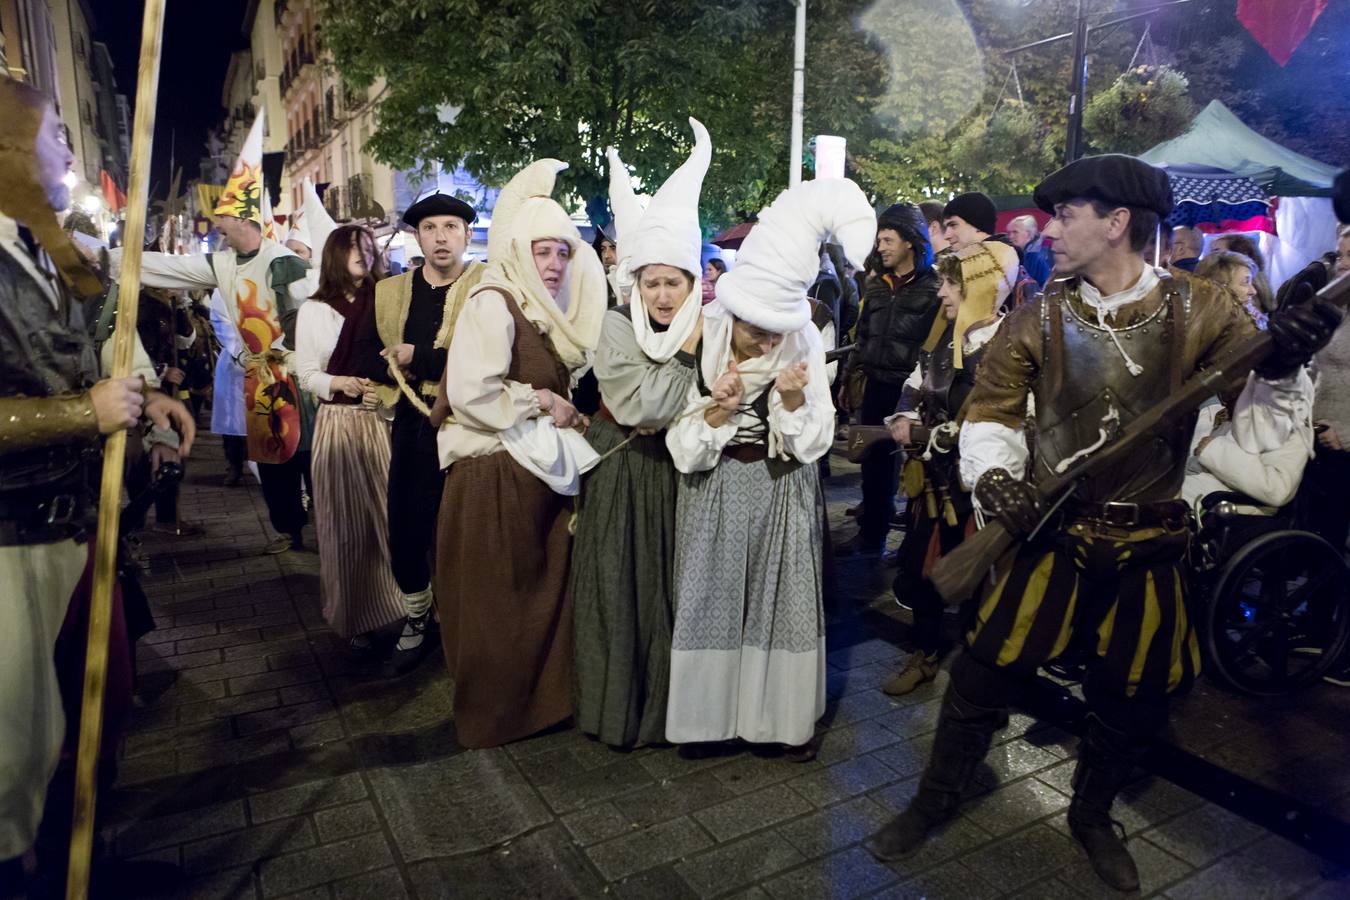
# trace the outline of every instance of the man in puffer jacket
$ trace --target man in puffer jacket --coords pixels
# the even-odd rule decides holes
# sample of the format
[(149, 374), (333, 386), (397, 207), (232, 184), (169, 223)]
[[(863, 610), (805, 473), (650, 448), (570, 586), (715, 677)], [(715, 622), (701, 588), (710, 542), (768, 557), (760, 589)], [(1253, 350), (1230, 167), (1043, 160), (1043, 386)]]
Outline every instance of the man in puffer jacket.
[[(855, 349), (850, 356), (839, 399), (841, 407), (850, 412), (849, 375), (860, 370), (866, 381), (858, 411), (860, 425), (879, 425), (896, 410), (904, 383), (913, 369), (921, 347), (931, 331), (940, 306), (926, 221), (918, 206), (901, 202), (890, 207), (879, 216), (876, 255), (880, 257), (880, 271), (869, 272), (856, 331)], [(862, 462), (863, 497), (859, 535), (835, 550), (838, 555), (878, 555), (882, 551), (893, 514), (897, 469), (894, 445), (885, 440), (873, 446)]]

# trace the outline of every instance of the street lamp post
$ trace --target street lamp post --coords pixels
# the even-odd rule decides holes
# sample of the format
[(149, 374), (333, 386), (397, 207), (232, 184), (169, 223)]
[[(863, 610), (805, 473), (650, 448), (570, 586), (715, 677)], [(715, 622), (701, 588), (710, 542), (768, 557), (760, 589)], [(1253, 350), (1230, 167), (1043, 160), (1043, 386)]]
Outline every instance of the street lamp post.
[(806, 31), (806, 0), (797, 0), (794, 61), (791, 130), (789, 188), (800, 184), (803, 156), (804, 65), (805, 61)]
[(1071, 77), (1068, 121), (1065, 154), (1065, 164), (1073, 162), (1081, 156), (1083, 112), (1083, 106), (1085, 102), (1087, 71), (1087, 41), (1088, 27), (1085, 0), (1077, 0), (1077, 11), (1073, 36), (1073, 63)]

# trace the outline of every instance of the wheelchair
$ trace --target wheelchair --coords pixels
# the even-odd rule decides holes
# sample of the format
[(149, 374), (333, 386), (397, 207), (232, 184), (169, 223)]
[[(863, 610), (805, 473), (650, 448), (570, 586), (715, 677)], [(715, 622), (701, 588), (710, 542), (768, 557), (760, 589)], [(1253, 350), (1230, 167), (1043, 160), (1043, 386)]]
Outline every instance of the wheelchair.
[(1225, 491), (1204, 496), (1192, 551), (1192, 614), (1208, 672), (1239, 692), (1257, 696), (1277, 696), (1314, 684), (1345, 654), (1350, 638), (1350, 570), (1343, 551), (1308, 529), (1303, 511), (1310, 500), (1301, 489), (1294, 502), (1267, 515), (1253, 514), (1251, 508), (1262, 504), (1244, 495)]

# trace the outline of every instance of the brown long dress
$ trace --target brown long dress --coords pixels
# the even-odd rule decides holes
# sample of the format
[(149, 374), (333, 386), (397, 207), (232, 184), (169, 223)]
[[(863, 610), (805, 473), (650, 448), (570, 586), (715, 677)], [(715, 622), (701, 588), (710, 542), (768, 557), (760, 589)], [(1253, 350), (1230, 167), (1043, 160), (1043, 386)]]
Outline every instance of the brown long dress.
[[(567, 526), (572, 500), (557, 494), (514, 461), (504, 449), (489, 455), (455, 461), (448, 470), (438, 521), (435, 588), (446, 660), (454, 685), (454, 717), (459, 744), (471, 748), (492, 747), (531, 735), (572, 715), (573, 610), (568, 585), (571, 540)], [(567, 370), (509, 296), (506, 303), (516, 325), (509, 379), (567, 396), (570, 379)]]

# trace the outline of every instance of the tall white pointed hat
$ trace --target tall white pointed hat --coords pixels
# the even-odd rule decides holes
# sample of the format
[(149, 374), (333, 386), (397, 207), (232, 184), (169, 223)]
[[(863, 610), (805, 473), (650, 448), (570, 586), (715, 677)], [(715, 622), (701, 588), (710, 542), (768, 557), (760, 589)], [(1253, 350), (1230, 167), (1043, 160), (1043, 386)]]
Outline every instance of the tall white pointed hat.
[(609, 150), (611, 206), (615, 213), (617, 253), (633, 272), (653, 263), (677, 267), (697, 277), (701, 272), (702, 233), (699, 225), (698, 208), (703, 179), (710, 164), (712, 149), (710, 137), (702, 123), (691, 117), (689, 123), (695, 135), (695, 144), (690, 156), (658, 189), (644, 209), (632, 190), (627, 171), (615, 150)]
[(330, 234), (338, 227), (320, 199), (312, 179), (306, 175), (302, 183), (302, 206), (291, 219), (291, 228), (286, 240), (295, 240), (309, 247), (316, 260), (321, 255)]
[(262, 169), (264, 114), (260, 110), (246, 138), (224, 189), (213, 211), (215, 216), (231, 216), (252, 221), (262, 228), (270, 221), (270, 215), (265, 220), (263, 206), (265, 201)]
[(768, 207), (761, 211), (756, 225), (749, 233), (738, 252), (734, 268), (716, 281), (717, 300), (736, 317), (768, 331), (785, 334), (800, 330), (810, 322), (811, 310), (805, 293), (819, 273), (819, 243), (831, 239), (841, 246), (846, 257), (861, 268), (873, 245), (876, 233), (876, 215), (862, 190), (849, 179), (821, 179), (804, 182), (781, 193)]

